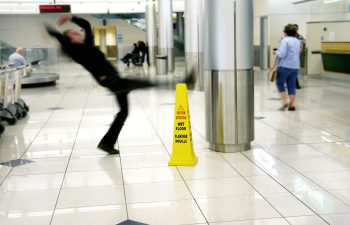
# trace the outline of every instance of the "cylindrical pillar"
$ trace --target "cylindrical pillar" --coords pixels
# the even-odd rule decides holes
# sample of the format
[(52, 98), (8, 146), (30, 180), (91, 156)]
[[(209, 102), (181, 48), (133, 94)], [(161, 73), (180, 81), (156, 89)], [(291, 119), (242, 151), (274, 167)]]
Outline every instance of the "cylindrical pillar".
[(168, 65), (168, 71), (173, 73), (174, 69), (174, 48), (173, 31), (172, 10), (172, 0), (158, 0), (158, 22), (159, 30), (158, 37), (159, 41), (158, 48), (158, 53), (162, 55), (167, 55)]
[(177, 14), (176, 12), (176, 16), (177, 30), (176, 28), (177, 32), (177, 35), (182, 38), (184, 38), (184, 32), (185, 34), (184, 29), (185, 29), (184, 20), (184, 16), (183, 18), (184, 13), (182, 12), (178, 12)]
[(147, 4), (146, 5), (146, 18), (147, 40), (148, 52), (149, 62), (151, 66), (155, 66), (156, 62), (156, 57), (158, 48), (157, 39), (157, 27), (156, 18), (155, 1), (153, 0), (148, 0)]
[(206, 23), (205, 80), (206, 110), (206, 122), (207, 138), (210, 143), (213, 150), (224, 152), (233, 152), (242, 151), (250, 149), (250, 145), (254, 138), (254, 87), (253, 64), (253, 0), (205, 0)]
[(186, 68), (186, 72), (193, 70), (196, 76), (196, 82), (195, 89), (203, 91), (204, 89), (204, 62), (203, 51), (204, 43), (203, 39), (204, 35), (204, 0), (186, 0), (185, 3), (185, 46)]

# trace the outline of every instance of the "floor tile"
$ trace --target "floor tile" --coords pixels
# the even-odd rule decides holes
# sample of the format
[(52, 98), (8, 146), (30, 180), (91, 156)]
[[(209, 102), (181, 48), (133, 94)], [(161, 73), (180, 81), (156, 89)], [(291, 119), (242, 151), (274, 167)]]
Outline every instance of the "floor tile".
[(272, 177), (265, 175), (267, 176), (252, 176), (244, 178), (253, 186), (254, 190), (255, 189), (261, 194), (265, 194), (282, 193), (286, 193), (287, 191), (283, 186), (276, 181), (271, 178)]
[(176, 182), (171, 182), (149, 183), (131, 184), (125, 185), (126, 199), (127, 203), (139, 203), (160, 202), (170, 201), (185, 200), (191, 200), (192, 197), (188, 189), (183, 181), (174, 181)]
[(123, 168), (127, 169), (134, 168), (147, 168), (158, 167), (167, 166), (168, 164), (169, 158), (170, 160), (169, 154), (165, 153), (159, 153), (161, 154), (144, 155), (132, 156), (122, 157), (122, 162)]
[(285, 218), (293, 225), (311, 225), (309, 224), (316, 225), (327, 225), (328, 223), (318, 216), (301, 216), (297, 217), (291, 217)]
[(273, 205), (275, 209), (279, 212), (285, 217), (300, 216), (315, 215), (315, 213), (313, 212), (305, 205), (299, 200), (291, 194), (289, 193), (277, 193), (273, 194), (263, 194), (263, 195), (269, 203)]
[(12, 170), (11, 175), (28, 175), (43, 174), (60, 173), (64, 173), (66, 170), (68, 162), (68, 159), (44, 159), (46, 160), (41, 159), (37, 159), (31, 163), (16, 167)]
[(14, 176), (8, 176), (4, 183), (0, 186), (0, 191), (20, 191), (41, 190), (54, 189), (58, 189), (61, 187), (64, 175), (63, 173), (57, 173), (55, 174), (44, 174), (36, 175)]
[(310, 158), (325, 157), (326, 155), (304, 144), (299, 144), (297, 145), (292, 145), (274, 146), (266, 148), (265, 149), (266, 151), (280, 159), (293, 159), (306, 158)]
[(162, 182), (177, 181), (182, 180), (182, 179), (179, 173), (175, 167), (159, 167), (157, 168), (151, 168), (129, 169), (123, 169), (123, 173), (124, 181), (126, 184), (137, 183), (147, 183)]
[(120, 160), (121, 159), (117, 156), (90, 156), (92, 157), (86, 156), (82, 156), (78, 157), (75, 157), (70, 160), (69, 163), (68, 167), (67, 172), (79, 172), (90, 171), (109, 170), (114, 170), (121, 171)]
[(285, 162), (295, 169), (300, 172), (306, 173), (319, 172), (343, 171), (348, 170), (350, 169), (350, 168), (337, 162), (337, 161), (330, 158), (314, 158), (312, 159), (301, 159), (285, 160)]
[(114, 170), (105, 170), (101, 171), (97, 171), (79, 172), (74, 172), (66, 173), (65, 179), (63, 183), (63, 187), (65, 188), (72, 187), (87, 187), (100, 186), (119, 185), (123, 183), (122, 180), (122, 175), (120, 171)]
[(309, 207), (314, 211), (319, 214), (331, 214), (350, 213), (350, 207), (333, 196), (329, 193), (324, 191), (311, 191), (307, 192), (293, 192), (293, 194)]
[(7, 176), (12, 169), (12, 168), (7, 166), (1, 165), (0, 166), (0, 176)]
[(338, 142), (334, 143), (327, 143), (311, 144), (310, 146), (315, 149), (329, 156), (334, 157), (350, 157), (350, 144), (346, 142)]
[(209, 222), (218, 222), (240, 220), (249, 220), (269, 218), (276, 218), (282, 216), (270, 206), (258, 193), (254, 196), (242, 196), (221, 198), (217, 198), (201, 199), (197, 201), (202, 211)]
[(122, 146), (120, 149), (120, 153), (122, 157), (127, 156), (149, 155), (158, 155), (163, 153), (167, 153), (166, 148), (162, 145), (147, 145), (143, 146)]
[(170, 225), (185, 224), (190, 224), (205, 223), (205, 220), (195, 202), (191, 200), (184, 200), (180, 201), (157, 202), (149, 203), (143, 203), (129, 204), (128, 206), (129, 216), (131, 220), (140, 221), (147, 224), (162, 225), (165, 223)]
[(341, 200), (345, 203), (349, 205), (350, 207), (350, 189), (347, 189), (343, 190), (334, 190), (328, 191), (332, 194), (337, 198)]
[(193, 167), (178, 167), (178, 169), (182, 176), (185, 180), (206, 179), (226, 178), (235, 177), (239, 176), (235, 169), (234, 169), (227, 163), (223, 163), (219, 162), (214, 164), (216, 165), (212, 165), (215, 163), (207, 164), (197, 165)]
[(187, 184), (190, 189), (192, 194), (196, 199), (205, 198), (229, 197), (244, 195), (255, 195), (256, 191), (241, 177), (236, 177), (234, 178), (226, 178), (206, 180), (191, 180), (187, 181)]
[(280, 218), (276, 218), (274, 219), (267, 219), (251, 220), (239, 221), (216, 223), (210, 223), (210, 225), (289, 225), (289, 223), (284, 219)]
[(121, 204), (125, 204), (125, 200), (124, 191), (123, 185), (111, 185), (109, 186), (82, 187), (74, 188), (64, 188), (61, 190), (57, 204), (57, 208), (69, 208), (90, 206), (117, 205)]
[(109, 205), (105, 206), (96, 206), (84, 207), (70, 208), (56, 209), (53, 218), (51, 225), (65, 225), (69, 224), (80, 225), (94, 225), (99, 224), (110, 225), (114, 225), (125, 220), (126, 220), (126, 209), (124, 205)]
[(17, 211), (21, 212), (22, 211), (34, 211), (54, 209), (59, 192), (59, 189), (51, 189), (49, 190), (44, 190), (26, 191), (4, 192), (0, 192), (0, 212), (8, 212), (6, 213)]
[(320, 191), (325, 190), (320, 186), (318, 185), (314, 182), (301, 174), (292, 174), (284, 175), (286, 174), (282, 174), (280, 175), (274, 176), (274, 179), (278, 182), (285, 188), (289, 191), (293, 192), (296, 191), (302, 191), (300, 192), (309, 191)]
[(320, 186), (327, 190), (346, 189), (350, 189), (350, 171), (339, 171), (335, 172), (329, 172), (311, 173), (307, 173), (305, 174), (308, 178), (312, 180)]
[(326, 221), (332, 225), (345, 225), (349, 224), (350, 218), (350, 214), (336, 214), (332, 215), (321, 215)]
[(0, 225), (50, 225), (51, 218), (53, 213), (53, 210), (45, 210), (41, 211), (34, 211), (18, 212), (18, 211), (6, 213), (4, 212), (0, 212)]

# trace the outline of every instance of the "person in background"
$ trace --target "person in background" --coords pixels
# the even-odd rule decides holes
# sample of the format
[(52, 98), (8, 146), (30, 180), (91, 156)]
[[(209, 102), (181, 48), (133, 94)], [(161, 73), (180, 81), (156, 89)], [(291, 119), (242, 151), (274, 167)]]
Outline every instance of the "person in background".
[[(306, 41), (304, 37), (298, 33), (299, 28), (298, 24), (294, 24), (294, 25), (296, 28), (297, 32), (296, 36), (298, 40), (299, 40), (301, 44), (300, 56), (300, 60), (301, 64), (303, 62), (303, 58), (305, 54), (306, 45)], [(298, 79), (298, 78), (297, 76), (296, 87), (297, 89), (301, 89)]]
[[(300, 67), (300, 57), (301, 43), (296, 37), (297, 32), (297, 28), (291, 24), (287, 24), (284, 29), (284, 34), (285, 36), (282, 40), (276, 54), (278, 58), (277, 65), (277, 78), (276, 83), (281, 99), (282, 106), (281, 106), (280, 110), (284, 111), (287, 107), (289, 111), (295, 111), (295, 103), (296, 85), (296, 81), (297, 77)], [(288, 97), (285, 88), (285, 82), (287, 86), (289, 98), (289, 105), (288, 102)]]
[(120, 60), (127, 64), (128, 67), (130, 63), (131, 62), (129, 62), (131, 58), (135, 55), (140, 55), (140, 49), (136, 43), (133, 44), (134, 48), (132, 52), (125, 55), (125, 56)]
[[(14, 53), (9, 56), (9, 61), (8, 63), (11, 68), (16, 68), (21, 66), (25, 66), (26, 64), (26, 62), (24, 56), (24, 49), (22, 47), (18, 47)], [(32, 68), (30, 64), (27, 68), (27, 72), (30, 73), (32, 70)]]
[(143, 41), (138, 41), (138, 47), (140, 48), (141, 54), (141, 62), (143, 63), (145, 62), (145, 58), (147, 55), (146, 61), (147, 59), (147, 64), (150, 65), (149, 62), (148, 53), (148, 49), (146, 45)]

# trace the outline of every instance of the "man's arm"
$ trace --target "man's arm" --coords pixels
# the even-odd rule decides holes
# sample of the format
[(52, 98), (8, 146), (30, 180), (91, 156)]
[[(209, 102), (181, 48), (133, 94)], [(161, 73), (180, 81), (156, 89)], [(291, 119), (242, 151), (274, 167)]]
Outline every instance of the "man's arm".
[(90, 23), (86, 20), (82, 18), (74, 16), (71, 19), (71, 21), (79, 26), (84, 29), (85, 33), (85, 41), (84, 41), (86, 45), (93, 46), (93, 38), (92, 31)]
[(45, 24), (45, 28), (48, 34), (52, 37), (56, 38), (64, 48), (69, 49), (69, 47), (71, 44), (70, 40), (65, 36), (63, 35), (59, 32), (53, 27), (51, 25)]

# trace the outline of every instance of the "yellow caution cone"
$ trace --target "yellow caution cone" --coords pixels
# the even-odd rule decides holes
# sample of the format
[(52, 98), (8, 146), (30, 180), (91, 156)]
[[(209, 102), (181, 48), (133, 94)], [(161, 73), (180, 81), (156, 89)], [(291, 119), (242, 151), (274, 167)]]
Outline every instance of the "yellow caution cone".
[(194, 152), (192, 140), (192, 134), (191, 129), (190, 116), (188, 102), (187, 88), (186, 84), (176, 84), (176, 101), (175, 105), (174, 126), (173, 147), (172, 156), (168, 164), (170, 166), (192, 166), (197, 164), (198, 159)]

